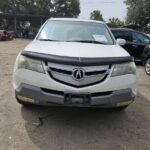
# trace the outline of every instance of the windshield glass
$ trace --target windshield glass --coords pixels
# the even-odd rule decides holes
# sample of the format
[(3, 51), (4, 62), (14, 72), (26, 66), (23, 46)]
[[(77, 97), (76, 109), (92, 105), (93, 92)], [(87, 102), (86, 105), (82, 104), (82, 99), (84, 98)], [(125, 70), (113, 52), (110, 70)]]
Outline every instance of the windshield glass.
[(71, 42), (86, 42), (93, 43), (106, 44), (110, 44), (110, 45), (114, 44), (114, 42), (108, 30), (104, 24), (98, 23), (85, 22), (73, 21), (48, 21), (40, 33), (38, 37), (39, 40), (48, 41), (52, 41)]

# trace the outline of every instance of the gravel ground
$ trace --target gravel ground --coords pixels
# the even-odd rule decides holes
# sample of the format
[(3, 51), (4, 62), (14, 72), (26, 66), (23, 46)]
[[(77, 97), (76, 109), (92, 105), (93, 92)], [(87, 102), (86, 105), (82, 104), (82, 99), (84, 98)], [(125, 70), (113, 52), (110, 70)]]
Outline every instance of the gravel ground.
[(14, 62), (17, 55), (30, 41), (28, 40), (13, 40), (15, 41), (4, 42), (0, 42), (0, 136), (0, 150), (72, 150), (150, 150), (150, 77), (145, 75), (143, 67), (138, 65), (138, 95), (134, 104), (131, 105), (126, 111), (122, 112), (117, 112), (112, 110), (98, 109), (82, 109), (72, 108), (42, 107), (34, 106), (26, 108), (18, 104), (15, 99), (14, 93), (11, 82), (12, 82), (12, 75)]

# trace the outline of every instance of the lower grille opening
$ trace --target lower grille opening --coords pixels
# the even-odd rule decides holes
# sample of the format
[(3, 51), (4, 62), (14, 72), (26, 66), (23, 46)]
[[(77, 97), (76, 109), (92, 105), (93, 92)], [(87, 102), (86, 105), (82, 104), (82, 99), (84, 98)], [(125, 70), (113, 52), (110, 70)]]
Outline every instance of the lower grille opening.
[(102, 92), (92, 93), (91, 96), (94, 97), (107, 96), (112, 94), (114, 92), (111, 91), (109, 92)]
[(41, 88), (42, 91), (48, 93), (56, 95), (64, 96), (64, 92), (53, 90), (49, 89)]
[[(65, 95), (64, 92), (60, 91), (53, 90), (49, 89), (41, 88), (42, 91), (47, 93), (56, 95), (63, 96)], [(97, 97), (104, 96), (108, 96), (112, 94), (113, 92), (114, 91), (111, 91), (107, 92), (98, 92), (89, 94), (92, 96), (90, 97)], [(81, 94), (82, 94), (82, 93), (81, 92)], [(87, 92), (87, 94), (88, 94), (88, 93)]]

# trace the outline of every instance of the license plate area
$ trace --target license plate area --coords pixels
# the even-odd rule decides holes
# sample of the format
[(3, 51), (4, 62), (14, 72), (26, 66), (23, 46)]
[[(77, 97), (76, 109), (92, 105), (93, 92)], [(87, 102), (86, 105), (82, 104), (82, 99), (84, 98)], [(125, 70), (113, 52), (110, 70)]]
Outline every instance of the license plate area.
[(66, 104), (77, 105), (89, 105), (90, 103), (91, 98), (90, 94), (79, 94), (65, 93), (64, 100), (64, 101)]

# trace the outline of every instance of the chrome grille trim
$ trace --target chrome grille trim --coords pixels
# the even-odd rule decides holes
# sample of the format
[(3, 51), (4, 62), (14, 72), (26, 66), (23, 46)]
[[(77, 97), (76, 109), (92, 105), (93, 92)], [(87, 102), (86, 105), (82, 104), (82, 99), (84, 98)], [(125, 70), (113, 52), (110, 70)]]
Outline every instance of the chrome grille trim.
[[(92, 85), (103, 82), (107, 77), (110, 73), (110, 71), (111, 65), (96, 66), (92, 66), (86, 67), (88, 66), (83, 67), (77, 66), (68, 65), (52, 63), (48, 62), (47, 65), (47, 71), (51, 78), (59, 82), (70, 86), (77, 87), (84, 87)], [(82, 68), (85, 72), (84, 79), (79, 81), (74, 79), (73, 76), (73, 70), (77, 68)]]

